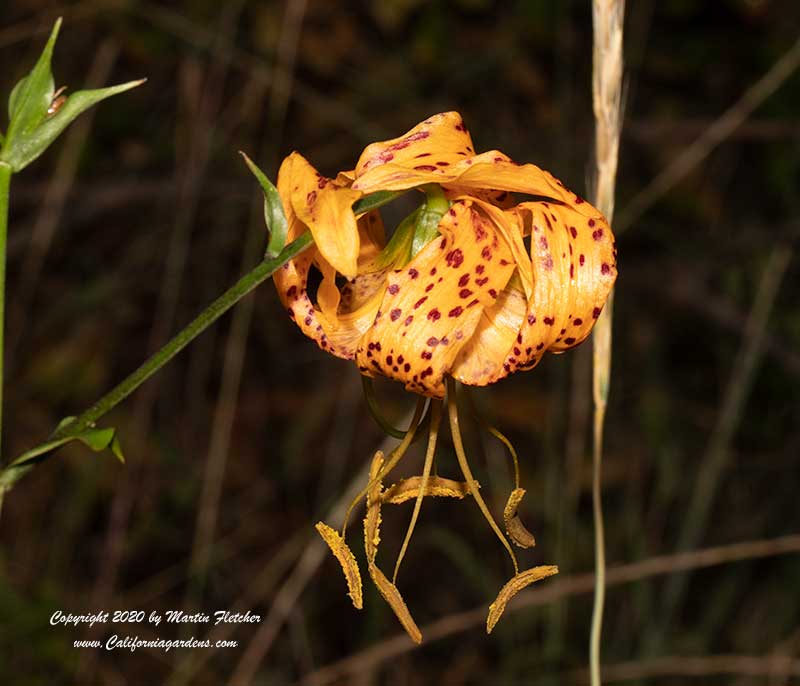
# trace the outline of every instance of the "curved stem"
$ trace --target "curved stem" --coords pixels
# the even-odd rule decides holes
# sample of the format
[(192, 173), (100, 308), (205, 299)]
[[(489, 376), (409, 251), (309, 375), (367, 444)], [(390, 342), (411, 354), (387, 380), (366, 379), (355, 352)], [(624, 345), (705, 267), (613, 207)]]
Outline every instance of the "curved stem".
[(433, 463), (434, 457), (441, 420), (442, 400), (433, 400), (431, 404), (431, 420), (428, 443), (419, 490), (410, 522), (402, 545), (396, 563), (393, 575), (392, 583), (396, 585), (396, 580), (401, 563), (404, 557), (416, 524), (421, 508), (422, 501), (426, 491)]
[(480, 415), (476, 406), (470, 394), (462, 392), (462, 395), (466, 396), (471, 414), (481, 427), (498, 440), (507, 448), (512, 459), (514, 471), (515, 489), (520, 489), (520, 475), (518, 455), (513, 445), (507, 437), (495, 427), (491, 425)]
[(447, 378), (448, 399), (448, 412), (453, 442), (459, 465), (466, 480), (472, 496), (487, 521), (507, 551), (513, 563), (515, 574), (519, 573), (518, 563), (514, 552), (510, 544), (498, 526), (476, 486), (475, 480), (470, 469), (463, 446), (459, 425), (456, 392), (456, 382), (451, 376)]
[(395, 438), (402, 439), (405, 437), (405, 432), (392, 426), (381, 413), (375, 395), (371, 377), (361, 376), (363, 390), (368, 409), (371, 415), (376, 422), (385, 433)]

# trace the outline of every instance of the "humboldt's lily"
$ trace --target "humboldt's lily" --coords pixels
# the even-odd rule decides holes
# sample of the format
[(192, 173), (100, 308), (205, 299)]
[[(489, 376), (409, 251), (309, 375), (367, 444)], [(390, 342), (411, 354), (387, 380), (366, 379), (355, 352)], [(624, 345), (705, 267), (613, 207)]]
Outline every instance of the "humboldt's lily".
[[(499, 431), (489, 429), (509, 447), (515, 464), (516, 484), (504, 509), (505, 535), (494, 521), (468, 465), (461, 438), (456, 397), (458, 383), (486, 386), (517, 370), (533, 368), (547, 351), (559, 353), (581, 342), (590, 333), (616, 277), (614, 239), (604, 216), (547, 172), (531, 164), (518, 165), (498, 150), (476, 154), (460, 114), (452, 112), (432, 116), (399, 138), (367, 146), (353, 170), (324, 178), (296, 151), (284, 160), (278, 175), (278, 192), (286, 215), (288, 241), (310, 230), (315, 246), (283, 266), (274, 276), (281, 300), (300, 329), (331, 354), (354, 361), (363, 376), (384, 375), (401, 381), (420, 398), (408, 432), (395, 432), (404, 439), (389, 456), (375, 455), (369, 482), (352, 506), (366, 495), (365, 543), (369, 574), (414, 641), (422, 638), (394, 582), (425, 496), (472, 497), (511, 556), (515, 573), (490, 607), (487, 628), (490, 632), (511, 596), (526, 585), (557, 572), (555, 566), (542, 566), (520, 572), (510, 542), (524, 548), (536, 544), (516, 513), (525, 491), (520, 489), (516, 453)], [(391, 582), (376, 565), (381, 506), (416, 501)], [(415, 188), (425, 193), (425, 200), (395, 231), (387, 243), (381, 217), (374, 201)], [(381, 483), (409, 448), (425, 415), (428, 422), (428, 445), (422, 474), (384, 489)], [(463, 483), (431, 475), (446, 392), (453, 444), (464, 479)], [(361, 608), (361, 578), (357, 562), (341, 535), (321, 522), (316, 527), (343, 566), (354, 604)], [(308, 293), (309, 272), (316, 267), (323, 276), (314, 298)]]
[[(404, 382), (409, 390), (431, 397), (444, 397), (446, 374), (467, 385), (487, 385), (517, 370), (534, 367), (546, 351), (560, 352), (581, 342), (590, 332), (616, 276), (613, 235), (600, 212), (566, 188), (547, 172), (531, 164), (519, 165), (497, 150), (476, 155), (461, 117), (453, 112), (432, 116), (401, 137), (367, 146), (353, 170), (340, 173), (336, 179), (323, 178), (298, 152), (287, 157), (280, 169), (277, 186), (287, 215), (290, 239), (309, 229), (317, 246), (291, 262), (274, 277), (281, 299), (302, 331), (330, 353), (356, 362), (363, 375), (382, 374)], [(376, 191), (401, 191), (419, 187), (428, 192), (427, 210), (445, 210), (426, 244), (413, 248), (413, 221), (404, 234), (402, 225), (387, 247), (378, 210), (355, 216), (352, 203)], [(310, 266), (314, 265), (323, 273), (315, 304), (306, 291)], [(342, 288), (337, 286), (337, 274), (348, 280)], [(446, 204), (434, 193), (443, 188)], [(512, 193), (525, 194), (517, 204)]]

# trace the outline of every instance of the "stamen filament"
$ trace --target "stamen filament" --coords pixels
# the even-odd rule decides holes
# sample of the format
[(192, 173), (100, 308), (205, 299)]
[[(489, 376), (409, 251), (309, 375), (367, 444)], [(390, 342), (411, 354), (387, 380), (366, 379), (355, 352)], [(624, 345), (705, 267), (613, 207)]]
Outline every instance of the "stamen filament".
[(511, 546), (492, 516), (484, 500), (480, 494), (477, 487), (466, 457), (460, 431), (456, 395), (456, 381), (451, 377), (447, 377), (448, 399), (448, 411), (452, 437), (455, 450), (461, 470), (469, 486), (471, 494), (478, 505), (484, 517), (503, 545), (511, 558), (515, 573), (520, 573), (516, 557)]
[(426, 398), (421, 396), (418, 399), (414, 414), (405, 436), (401, 442), (390, 454), (386, 462), (380, 471), (356, 496), (351, 502), (345, 515), (342, 527), (342, 538), (344, 539), (350, 515), (355, 507), (367, 493), (378, 481), (382, 481), (385, 477), (397, 464), (403, 456), (412, 442), (417, 429), (419, 425), (426, 402)]
[(395, 565), (392, 582), (396, 584), (397, 575), (408, 546), (418, 518), (422, 502), (426, 492), (433, 464), (441, 418), (442, 400), (434, 400), (431, 404), (431, 420), (427, 448), (420, 486), (415, 502), (413, 513)]
[(502, 442), (509, 452), (513, 461), (515, 485), (515, 490), (520, 488), (520, 475), (518, 457), (515, 449), (508, 438), (496, 428), (488, 423), (479, 413), (470, 394), (461, 392), (467, 397), (470, 411), (473, 417), (480, 425), (485, 430), (501, 442)]

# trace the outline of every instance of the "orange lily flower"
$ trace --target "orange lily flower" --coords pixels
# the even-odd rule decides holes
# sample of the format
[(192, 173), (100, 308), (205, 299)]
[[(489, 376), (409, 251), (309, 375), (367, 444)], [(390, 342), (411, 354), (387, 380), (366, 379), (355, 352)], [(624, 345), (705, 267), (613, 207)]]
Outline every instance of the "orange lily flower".
[[(382, 375), (401, 381), (420, 398), (409, 429), (386, 460), (380, 452), (375, 455), (369, 482), (350, 509), (366, 495), (365, 545), (370, 576), (413, 640), (419, 642), (422, 636), (394, 583), (425, 496), (472, 497), (511, 557), (515, 573), (489, 608), (487, 631), (491, 631), (512, 596), (527, 585), (558, 572), (549, 564), (520, 571), (511, 543), (524, 548), (535, 545), (534, 537), (521, 523), (517, 510), (525, 492), (520, 486), (516, 453), (501, 433), (488, 429), (506, 445), (514, 460), (516, 483), (503, 512), (505, 535), (494, 520), (467, 463), (459, 427), (456, 383), (479, 386), (490, 384), (515, 371), (535, 367), (546, 351), (561, 353), (587, 338), (616, 278), (615, 246), (610, 226), (598, 210), (567, 189), (549, 173), (532, 164), (518, 165), (498, 150), (476, 154), (460, 114), (452, 112), (432, 116), (399, 138), (368, 145), (353, 170), (339, 173), (335, 179), (322, 176), (299, 153), (291, 153), (280, 166), (277, 188), (286, 216), (289, 242), (310, 230), (315, 243), (273, 275), (280, 297), (292, 320), (325, 351), (355, 362), (364, 377)], [(391, 582), (377, 566), (381, 506), (412, 501), (416, 502)], [(412, 190), (424, 190), (427, 201), (398, 227), (387, 243), (379, 210), (353, 211), (367, 195)], [(428, 445), (422, 474), (383, 488), (383, 480), (402, 458), (420, 426), (428, 397)], [(343, 539), (350, 510), (341, 534), (321, 522), (316, 527), (343, 567), (354, 606), (362, 606), (361, 577), (356, 559)], [(445, 394), (453, 443), (464, 480), (460, 482), (434, 475), (432, 470)], [(323, 275), (315, 299), (309, 294), (308, 281), (313, 266)]]
[[(467, 385), (481, 386), (494, 382), (519, 369), (532, 369), (547, 351), (562, 352), (587, 338), (617, 275), (612, 231), (599, 211), (567, 189), (549, 173), (532, 164), (519, 165), (497, 150), (476, 155), (460, 114), (451, 112), (432, 116), (401, 137), (367, 146), (353, 170), (340, 173), (336, 179), (324, 178), (296, 151), (284, 160), (279, 172), (278, 188), (287, 216), (290, 241), (310, 229), (316, 246), (289, 263), (273, 277), (282, 301), (303, 332), (332, 354), (355, 361), (364, 376), (384, 375), (402, 381), (410, 391), (430, 397), (444, 397), (447, 374)], [(377, 259), (386, 246), (378, 210), (355, 216), (352, 203), (375, 191), (399, 191), (439, 184), (451, 204), (438, 225), (438, 235), (404, 264)], [(313, 263), (323, 274), (315, 305), (307, 293), (308, 272)], [(515, 205), (512, 192), (536, 197)], [(336, 286), (337, 273), (349, 281), (342, 289)]]

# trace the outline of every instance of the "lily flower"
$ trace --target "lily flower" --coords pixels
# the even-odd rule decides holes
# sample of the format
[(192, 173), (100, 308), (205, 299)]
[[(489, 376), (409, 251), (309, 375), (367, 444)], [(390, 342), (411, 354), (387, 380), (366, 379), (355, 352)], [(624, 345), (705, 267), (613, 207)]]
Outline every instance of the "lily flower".
[[(310, 229), (316, 246), (297, 258), (274, 276), (278, 292), (292, 319), (325, 351), (356, 362), (363, 376), (384, 375), (403, 382), (408, 390), (426, 396), (443, 398), (447, 374), (467, 385), (486, 386), (515, 371), (534, 367), (546, 352), (561, 352), (582, 342), (591, 331), (617, 275), (612, 231), (601, 213), (544, 170), (532, 164), (519, 165), (496, 149), (476, 155), (460, 114), (452, 112), (432, 116), (399, 138), (371, 144), (363, 151), (354, 170), (340, 173), (336, 179), (324, 178), (298, 153), (293, 153), (281, 164), (277, 186), (288, 218), (290, 240)], [(439, 221), (436, 234), (414, 254), (402, 253), (401, 236), (386, 245), (378, 209), (356, 216), (351, 205), (367, 194), (419, 188), (430, 191), (441, 187), (449, 205)], [(312, 264), (323, 274), (314, 304), (307, 293), (308, 274)], [(337, 287), (337, 274), (348, 280), (342, 288)], [(513, 192), (527, 197), (514, 204)]]
[[(532, 164), (517, 164), (497, 149), (477, 154), (460, 114), (449, 112), (432, 116), (398, 138), (368, 145), (352, 169), (327, 179), (295, 151), (280, 166), (277, 189), (285, 211), (290, 242), (310, 230), (315, 245), (284, 265), (273, 277), (280, 297), (292, 320), (326, 352), (355, 362), (363, 377), (385, 376), (400, 381), (419, 398), (409, 430), (392, 432), (403, 440), (387, 458), (376, 454), (369, 482), (349, 510), (366, 496), (365, 542), (370, 576), (416, 642), (422, 637), (394, 584), (425, 496), (472, 497), (511, 557), (515, 573), (490, 607), (486, 631), (491, 631), (511, 596), (526, 585), (557, 572), (557, 566), (545, 565), (520, 572), (511, 543), (527, 548), (536, 543), (519, 519), (517, 510), (523, 495), (515, 450), (496, 429), (488, 429), (506, 444), (514, 461), (516, 483), (503, 513), (506, 532), (501, 531), (481, 495), (466, 458), (459, 427), (457, 383), (483, 387), (514, 372), (534, 367), (546, 352), (560, 353), (582, 342), (590, 333), (617, 276), (613, 232), (600, 212), (544, 170)], [(391, 582), (376, 565), (381, 505), (402, 503), (414, 499), (415, 505)], [(426, 194), (419, 208), (401, 223), (387, 242), (379, 210), (370, 201), (413, 190)], [(428, 445), (422, 474), (384, 489), (382, 482), (407, 451), (424, 420), (428, 426)], [(453, 443), (464, 482), (431, 475), (445, 395)], [(355, 607), (361, 607), (361, 577), (355, 558), (343, 539), (350, 511), (340, 534), (321, 522), (316, 527), (343, 566)], [(314, 297), (309, 291), (309, 273), (317, 268), (322, 278)]]

